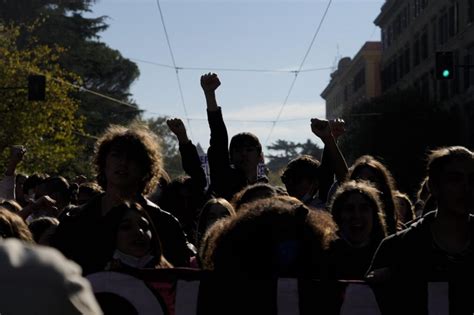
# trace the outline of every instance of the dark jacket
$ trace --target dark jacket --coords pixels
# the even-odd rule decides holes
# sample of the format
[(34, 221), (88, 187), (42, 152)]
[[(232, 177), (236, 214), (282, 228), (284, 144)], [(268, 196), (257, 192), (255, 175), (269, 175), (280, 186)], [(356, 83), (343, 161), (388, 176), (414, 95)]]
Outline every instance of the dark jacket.
[(190, 141), (184, 144), (179, 143), (179, 149), (182, 161), (182, 166), (186, 174), (190, 176), (193, 180), (193, 184), (199, 192), (203, 195), (207, 184), (206, 174), (201, 166), (201, 162), (197, 150), (196, 146)]
[[(449, 282), (450, 314), (470, 314), (474, 311), (473, 302), (472, 289), (474, 255), (474, 243), (472, 242), (464, 252), (456, 256), (449, 255), (438, 247), (433, 240), (430, 227), (436, 215), (435, 211), (429, 213), (406, 229), (384, 239), (375, 254), (370, 271), (388, 267), (389, 275), (385, 282), (374, 284), (375, 292), (383, 313), (384, 314), (427, 314), (427, 281), (438, 281)], [(474, 240), (474, 216), (471, 216), (470, 224), (471, 240)], [(466, 286), (471, 289), (462, 289)]]
[(377, 248), (378, 242), (372, 242), (364, 247), (358, 248), (351, 246), (348, 242), (341, 238), (339, 238), (331, 243), (329, 251), (329, 262), (330, 260), (329, 269), (330, 269), (329, 274), (332, 279), (343, 280), (363, 280), (367, 271), (369, 268), (374, 254)]
[[(59, 250), (67, 257), (78, 263), (83, 269), (84, 275), (103, 270), (106, 264), (111, 260), (115, 247), (116, 232), (115, 225), (116, 220), (114, 211), (109, 211), (106, 216), (101, 216), (101, 201), (103, 194), (95, 197), (83, 206), (74, 208), (63, 214), (59, 225), (51, 241), (51, 245)], [(188, 250), (186, 237), (177, 219), (143, 197), (140, 203), (147, 212), (157, 230), (162, 244), (163, 254), (170, 263), (175, 266), (189, 266), (190, 251)]]
[[(157, 202), (160, 207), (177, 217), (190, 242), (196, 245), (197, 223), (200, 210), (207, 200), (206, 192), (207, 180), (204, 170), (201, 166), (201, 162), (195, 145), (190, 141), (184, 144), (180, 143), (179, 146), (183, 169), (189, 177), (182, 181), (173, 181), (163, 188), (162, 194)], [(183, 190), (190, 194), (183, 197)]]
[[(222, 197), (228, 200), (231, 200), (234, 194), (240, 191), (247, 186), (254, 183), (249, 183), (245, 174), (243, 171), (233, 168), (230, 161), (228, 142), (228, 133), (222, 116), (221, 107), (216, 111), (207, 111), (208, 117), (208, 121), (210, 128), (210, 146), (208, 150), (208, 157), (209, 163), (211, 184), (209, 190), (217, 196)], [(262, 177), (257, 181), (267, 183), (268, 181), (267, 177)]]

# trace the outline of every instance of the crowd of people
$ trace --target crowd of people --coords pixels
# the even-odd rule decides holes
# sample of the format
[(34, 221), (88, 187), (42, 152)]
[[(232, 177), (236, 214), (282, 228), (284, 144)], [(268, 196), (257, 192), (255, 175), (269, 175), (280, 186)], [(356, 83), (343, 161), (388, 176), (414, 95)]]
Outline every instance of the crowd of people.
[[(0, 239), (16, 238), (27, 244), (23, 251), (32, 251), (36, 244), (55, 248), (81, 267), (83, 276), (106, 270), (130, 273), (137, 269), (188, 268), (207, 270), (225, 277), (253, 279), (271, 279), (281, 277), (327, 280), (364, 280), (372, 286), (383, 314), (427, 314), (426, 286), (429, 281), (448, 281), (451, 314), (472, 314), (474, 310), (473, 278), (474, 248), (474, 152), (460, 146), (439, 148), (429, 153), (425, 177), (415, 200), (397, 190), (396, 181), (382, 161), (370, 155), (361, 156), (349, 168), (336, 142), (344, 133), (344, 121), (312, 118), (309, 130), (324, 143), (323, 157), (304, 155), (291, 160), (281, 174), (282, 186), (274, 186), (256, 171), (263, 160), (262, 146), (256, 135), (243, 131), (229, 139), (221, 108), (216, 99), (216, 91), (221, 84), (217, 75), (209, 73), (201, 76), (201, 86), (205, 96), (210, 133), (208, 155), (210, 178), (209, 187), (196, 147), (188, 138), (184, 124), (180, 119), (167, 120), (170, 131), (177, 136), (185, 176), (171, 180), (164, 169), (158, 137), (144, 127), (111, 126), (97, 142), (93, 163), (97, 175), (95, 179), (80, 177), (74, 179), (38, 174), (27, 176), (15, 172), (26, 150), (23, 146), (12, 146), (10, 160), (0, 184)], [(8, 246), (20, 246), (17, 242), (2, 241), (0, 248), (8, 254), (0, 254), (0, 274), (16, 261)], [(98, 309), (89, 295), (85, 293), (89, 311)], [(66, 306), (81, 314), (80, 306), (71, 302)]]

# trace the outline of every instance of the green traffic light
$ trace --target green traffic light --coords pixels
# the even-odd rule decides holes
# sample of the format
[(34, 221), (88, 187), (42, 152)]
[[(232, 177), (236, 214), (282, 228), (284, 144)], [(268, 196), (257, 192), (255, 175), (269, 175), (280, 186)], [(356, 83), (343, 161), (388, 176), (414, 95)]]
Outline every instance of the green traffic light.
[(444, 78), (446, 78), (450, 76), (450, 71), (448, 70), (444, 70), (442, 74)]

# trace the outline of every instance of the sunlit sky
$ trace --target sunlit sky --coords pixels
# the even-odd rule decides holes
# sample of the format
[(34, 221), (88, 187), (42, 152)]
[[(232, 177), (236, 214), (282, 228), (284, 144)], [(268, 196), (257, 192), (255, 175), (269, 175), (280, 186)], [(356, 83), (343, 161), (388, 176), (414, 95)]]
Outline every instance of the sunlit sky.
[[(205, 100), (199, 82), (201, 74), (208, 72), (217, 72), (222, 83), (217, 93), (218, 103), (222, 108), (230, 136), (240, 131), (250, 131), (257, 135), (265, 147), (278, 139), (301, 142), (311, 139), (318, 142), (311, 133), (309, 122), (312, 117), (325, 118), (325, 106), (320, 94), (329, 82), (331, 69), (303, 72), (299, 74), (286, 104), (272, 132), (272, 121), (276, 120), (294, 79), (294, 72), (281, 72), (213, 71), (209, 68), (241, 69), (297, 70), (301, 64), (329, 1), (228, 0), (194, 1), (159, 1), (176, 65), (181, 68), (178, 72), (182, 88), (184, 106), (181, 98), (171, 54), (166, 39), (156, 0), (98, 0), (89, 16), (108, 16), (109, 29), (101, 34), (101, 40), (138, 64), (141, 74), (130, 90), (135, 101), (144, 112), (145, 117), (166, 116), (182, 118), (186, 122), (188, 131), (194, 143), (199, 142), (206, 150), (209, 142), (209, 130), (206, 119)], [(302, 69), (326, 68), (335, 66), (339, 57), (354, 56), (366, 41), (380, 40), (380, 31), (373, 23), (384, 1), (380, 0), (363, 1), (359, 0), (350, 1), (334, 0), (331, 5), (317, 37), (306, 59)], [(165, 67), (139, 61), (141, 60), (170, 66)], [(203, 68), (195, 70), (185, 68)]]

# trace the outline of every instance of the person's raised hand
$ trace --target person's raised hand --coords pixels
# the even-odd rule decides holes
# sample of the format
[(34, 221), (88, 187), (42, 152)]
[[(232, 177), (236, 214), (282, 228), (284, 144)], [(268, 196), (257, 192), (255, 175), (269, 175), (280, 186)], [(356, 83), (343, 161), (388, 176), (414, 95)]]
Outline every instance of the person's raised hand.
[(314, 118), (312, 119), (311, 120), (311, 129), (313, 133), (317, 136), (324, 142), (325, 142), (331, 138), (332, 136), (330, 125), (328, 120), (318, 119), (319, 118)]
[(206, 93), (210, 93), (215, 92), (215, 90), (219, 87), (221, 83), (216, 73), (209, 73), (201, 76), (201, 81), (200, 79), (202, 90)]
[(182, 143), (187, 142), (188, 140), (186, 129), (184, 124), (182, 120), (178, 118), (173, 118), (175, 119), (169, 119), (166, 121), (170, 131), (174, 133), (178, 139), (179, 142)]
[(342, 135), (344, 134), (346, 130), (345, 127), (345, 122), (344, 120), (340, 118), (335, 118), (337, 119), (330, 120), (329, 123), (331, 130), (332, 134), (336, 140)]
[(22, 161), (24, 156), (26, 152), (26, 147), (25, 147), (21, 145), (14, 145), (10, 147), (10, 155), (6, 170), (4, 174), (7, 176), (13, 176), (15, 173), (16, 168), (18, 164)]

